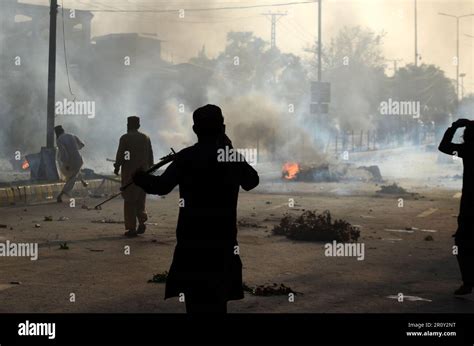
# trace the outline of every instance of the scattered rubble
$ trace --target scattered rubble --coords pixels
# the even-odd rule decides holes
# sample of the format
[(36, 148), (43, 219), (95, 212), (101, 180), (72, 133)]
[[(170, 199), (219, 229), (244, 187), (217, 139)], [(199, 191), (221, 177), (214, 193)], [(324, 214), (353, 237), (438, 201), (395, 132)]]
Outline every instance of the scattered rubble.
[(390, 185), (381, 185), (380, 190), (377, 191), (377, 193), (386, 194), (405, 195), (416, 195), (416, 193), (411, 193), (407, 191), (407, 190), (400, 186), (396, 183), (394, 183)]
[(125, 222), (123, 221), (119, 221), (111, 219), (105, 218), (106, 219), (97, 220), (93, 220), (90, 222), (95, 223), (99, 223), (116, 224), (122, 224)]
[(60, 243), (60, 245), (59, 249), (62, 250), (69, 250), (69, 245), (68, 247), (67, 242), (63, 242), (65, 243)]
[(67, 217), (62, 216), (58, 218), (58, 221), (66, 221), (70, 219)]
[(5, 224), (0, 224), (0, 228), (7, 228), (7, 225)]
[(38, 223), (36, 223), (35, 226), (35, 228), (39, 228), (42, 226)]
[(254, 222), (249, 221), (245, 219), (242, 219), (238, 220), (237, 224), (239, 227), (252, 228), (267, 228), (267, 226), (263, 226), (258, 224)]
[(352, 242), (357, 241), (360, 235), (360, 229), (341, 219), (337, 219), (332, 222), (332, 218), (329, 210), (325, 210), (322, 214), (317, 215), (316, 211), (306, 211), (297, 217), (287, 214), (281, 219), (280, 224), (274, 227), (272, 231), (274, 235), (283, 235), (290, 239), (296, 240), (315, 241), (331, 241), (335, 240), (341, 242)]
[(148, 283), (166, 283), (168, 275), (168, 271), (166, 271), (160, 274), (155, 274), (152, 279), (148, 280)]
[(249, 287), (247, 284), (243, 283), (242, 287), (244, 291), (256, 296), (264, 296), (287, 295), (291, 293), (295, 295), (302, 294), (295, 291), (289, 287), (283, 284), (279, 284), (274, 283), (271, 285), (259, 285), (253, 288)]
[(49, 221), (47, 222), (53, 221), (53, 217), (51, 216), (44, 216), (44, 221)]
[(426, 241), (434, 241), (434, 239), (432, 235), (428, 235), (423, 239)]
[(380, 169), (377, 165), (356, 167), (355, 165), (347, 163), (331, 164), (326, 163), (317, 165), (305, 164), (306, 163), (301, 164), (293, 162), (288, 162), (283, 165), (282, 174), (282, 179), (288, 181), (319, 182), (337, 182), (341, 180), (352, 180), (363, 181), (382, 182), (383, 180)]

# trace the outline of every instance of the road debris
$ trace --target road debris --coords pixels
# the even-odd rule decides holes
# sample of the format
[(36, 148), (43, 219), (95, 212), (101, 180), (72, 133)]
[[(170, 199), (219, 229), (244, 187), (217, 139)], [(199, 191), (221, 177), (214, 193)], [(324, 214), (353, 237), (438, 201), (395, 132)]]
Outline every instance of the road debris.
[(245, 219), (242, 219), (238, 220), (237, 224), (239, 227), (252, 228), (267, 228), (267, 226), (263, 226), (258, 224), (254, 222), (249, 221)]
[(152, 279), (148, 280), (148, 283), (166, 283), (168, 275), (168, 271), (166, 271), (160, 274), (155, 274)]
[(256, 296), (270, 296), (283, 295), (287, 295), (291, 293), (295, 295), (303, 293), (295, 291), (289, 287), (281, 283), (279, 285), (275, 283), (268, 285), (259, 285), (253, 288), (244, 283), (243, 283), (242, 287), (244, 291)]
[(280, 220), (280, 224), (274, 227), (272, 231), (274, 235), (283, 235), (290, 239), (296, 240), (317, 241), (331, 241), (335, 240), (341, 242), (350, 242), (357, 241), (360, 235), (360, 230), (346, 221), (341, 219), (337, 219), (332, 222), (331, 211), (327, 210), (318, 215), (315, 211), (306, 211), (297, 217), (287, 214)]
[(107, 218), (103, 218), (105, 219), (97, 220), (93, 220), (90, 222), (95, 223), (99, 223), (116, 224), (123, 224), (124, 222), (125, 221), (120, 221)]

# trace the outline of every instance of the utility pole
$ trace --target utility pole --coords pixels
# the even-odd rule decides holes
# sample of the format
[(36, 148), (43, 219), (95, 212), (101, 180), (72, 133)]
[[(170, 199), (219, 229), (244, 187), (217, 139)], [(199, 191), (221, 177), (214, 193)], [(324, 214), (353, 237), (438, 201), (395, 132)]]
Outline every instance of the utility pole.
[(474, 16), (474, 13), (465, 15), (457, 16), (444, 13), (437, 13), (440, 15), (451, 17), (456, 19), (456, 59), (455, 61), (456, 63), (456, 108), (457, 108), (459, 100), (459, 67), (460, 63), (459, 50), (459, 19), (467, 17)]
[(414, 31), (415, 37), (414, 41), (415, 47), (415, 63), (414, 61), (415, 67), (417, 67), (418, 61), (418, 49), (417, 42), (418, 44), (417, 29), (417, 0), (414, 0)]
[(318, 82), (321, 82), (322, 78), (322, 0), (318, 0)]
[(462, 73), (458, 76), (461, 78), (461, 101), (464, 97), (464, 85), (463, 80), (466, 75), (466, 73)]
[(276, 24), (278, 20), (282, 17), (287, 15), (287, 12), (283, 13), (284, 12), (268, 12), (260, 14), (271, 18), (271, 49), (276, 48)]
[(56, 35), (57, 17), (58, 7), (57, 0), (51, 0), (50, 15), (49, 45), (48, 79), (47, 109), (47, 129), (46, 148), (54, 148), (54, 137), (55, 115), (55, 87), (56, 65)]

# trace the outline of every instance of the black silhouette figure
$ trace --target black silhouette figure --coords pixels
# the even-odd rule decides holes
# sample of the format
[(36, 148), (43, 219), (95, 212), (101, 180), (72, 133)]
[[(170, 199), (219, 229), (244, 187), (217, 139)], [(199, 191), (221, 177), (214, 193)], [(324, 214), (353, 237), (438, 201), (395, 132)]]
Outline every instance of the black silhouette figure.
[[(474, 284), (474, 122), (466, 119), (459, 119), (452, 124), (452, 126), (447, 129), (439, 146), (439, 150), (444, 153), (462, 158), (464, 168), (462, 194), (458, 219), (458, 228), (455, 234), (455, 244), (458, 248), (458, 253), (457, 257), (462, 277), (463, 283), (460, 288), (455, 291), (455, 294), (462, 295), (472, 293), (472, 288)], [(457, 129), (465, 126), (462, 144), (451, 143)]]
[(236, 214), (239, 186), (248, 192), (259, 184), (259, 174), (241, 157), (233, 162), (218, 160), (218, 151), (227, 146), (232, 149), (232, 143), (225, 134), (225, 127), (221, 109), (217, 106), (209, 104), (198, 109), (193, 113), (194, 131), (198, 138), (198, 143), (179, 152), (174, 160), (161, 176), (155, 176), (140, 172), (134, 176), (134, 182), (150, 194), (167, 195), (176, 185), (180, 185), (179, 215), (176, 232), (177, 240), (173, 261), (167, 279), (165, 299), (184, 294), (187, 313), (226, 313), (228, 300), (238, 300), (243, 298), (242, 279), (242, 267), (237, 240)]

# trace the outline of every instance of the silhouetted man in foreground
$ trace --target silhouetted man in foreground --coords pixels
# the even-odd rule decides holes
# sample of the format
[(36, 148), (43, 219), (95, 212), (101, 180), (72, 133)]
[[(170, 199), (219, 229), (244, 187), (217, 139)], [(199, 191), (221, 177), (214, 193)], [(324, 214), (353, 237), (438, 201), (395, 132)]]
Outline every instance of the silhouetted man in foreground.
[(233, 162), (218, 160), (218, 150), (228, 146), (232, 149), (232, 144), (225, 134), (225, 127), (221, 109), (214, 105), (207, 105), (197, 109), (193, 114), (194, 130), (198, 138), (198, 143), (179, 152), (175, 159), (161, 176), (148, 175), (142, 172), (135, 175), (134, 182), (148, 193), (165, 195), (172, 191), (175, 186), (179, 185), (180, 198), (179, 203), (180, 208), (177, 229), (177, 244), (167, 281), (165, 299), (184, 294), (187, 313), (225, 313), (227, 309), (227, 301), (244, 298), (242, 286), (242, 267), (237, 240), (236, 214), (238, 195), (240, 186), (247, 191), (252, 189), (258, 185), (259, 179), (257, 172), (245, 161)]
[[(115, 168), (114, 173), (118, 175), (121, 167), (121, 181), (123, 186), (132, 181), (132, 177), (137, 171), (146, 170), (153, 165), (153, 152), (151, 142), (148, 136), (137, 130), (140, 128), (140, 118), (136, 116), (127, 117), (127, 133), (121, 136), (118, 149), (116, 155)], [(124, 235), (127, 237), (135, 237), (139, 234), (143, 234), (146, 229), (145, 223), (148, 218), (146, 211), (146, 192), (136, 185), (132, 185), (122, 192), (122, 196), (124, 199), (124, 220), (126, 231)]]
[(56, 136), (56, 141), (58, 148), (58, 159), (59, 169), (66, 182), (61, 192), (57, 197), (57, 202), (62, 203), (62, 197), (64, 194), (69, 195), (73, 188), (77, 179), (80, 179), (84, 187), (88, 186), (87, 182), (82, 177), (80, 171), (83, 164), (83, 160), (79, 151), (86, 145), (76, 136), (72, 134), (66, 133), (62, 126), (58, 125), (54, 129)]
[[(458, 228), (455, 234), (455, 244), (458, 248), (458, 253), (457, 257), (462, 277), (463, 283), (460, 288), (455, 291), (455, 294), (462, 295), (472, 293), (472, 288), (474, 284), (474, 122), (466, 119), (459, 119), (452, 124), (452, 126), (447, 129), (439, 146), (440, 151), (447, 154), (459, 156), (463, 161), (464, 170), (463, 175), (463, 184), (460, 211), (458, 218)], [(451, 142), (457, 129), (465, 126), (462, 144), (457, 144)]]

